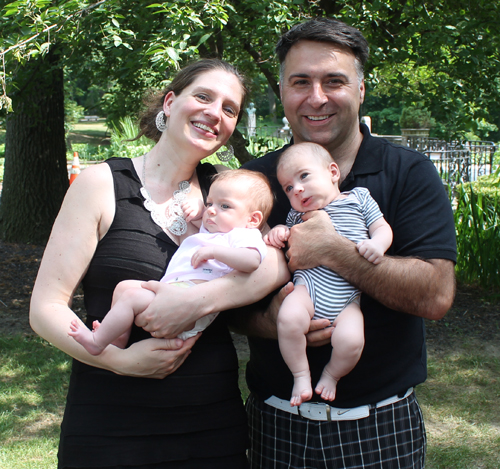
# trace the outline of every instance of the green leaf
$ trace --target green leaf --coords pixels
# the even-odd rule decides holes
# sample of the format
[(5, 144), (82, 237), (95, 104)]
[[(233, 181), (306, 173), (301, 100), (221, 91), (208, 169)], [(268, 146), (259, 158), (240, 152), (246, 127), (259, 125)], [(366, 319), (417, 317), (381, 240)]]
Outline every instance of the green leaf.
[(177, 53), (177, 52), (174, 48), (170, 47), (167, 47), (166, 50), (167, 53), (170, 58), (176, 62), (180, 60), (180, 58)]

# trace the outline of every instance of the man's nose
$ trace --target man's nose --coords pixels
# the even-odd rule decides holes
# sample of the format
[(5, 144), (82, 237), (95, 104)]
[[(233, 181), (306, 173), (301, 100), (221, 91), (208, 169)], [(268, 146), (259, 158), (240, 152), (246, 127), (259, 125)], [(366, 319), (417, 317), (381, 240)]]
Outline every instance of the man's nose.
[(328, 101), (328, 98), (323, 89), (322, 84), (318, 83), (314, 84), (313, 85), (310, 94), (309, 98), (309, 102), (314, 106), (318, 107), (324, 104)]

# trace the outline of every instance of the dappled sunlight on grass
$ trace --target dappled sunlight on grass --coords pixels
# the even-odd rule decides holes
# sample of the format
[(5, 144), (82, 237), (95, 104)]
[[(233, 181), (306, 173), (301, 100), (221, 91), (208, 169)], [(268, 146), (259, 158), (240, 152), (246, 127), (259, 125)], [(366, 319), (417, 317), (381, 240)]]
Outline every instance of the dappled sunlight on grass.
[(17, 337), (11, 338), (0, 338), (0, 382), (3, 390), (0, 396), (0, 465), (1, 469), (20, 468), (51, 468), (56, 466), (56, 455), (60, 421), (63, 413), (70, 366), (69, 357), (38, 337)]
[(470, 343), (465, 340), (452, 351), (429, 357), (429, 377), (427, 382), (417, 388), (417, 394), (423, 410), (428, 434), (428, 450), (427, 469), (469, 469), (473, 468), (496, 469), (500, 468), (500, 412), (498, 405), (500, 398), (500, 359), (494, 354), (487, 353), (486, 346), (477, 341)]

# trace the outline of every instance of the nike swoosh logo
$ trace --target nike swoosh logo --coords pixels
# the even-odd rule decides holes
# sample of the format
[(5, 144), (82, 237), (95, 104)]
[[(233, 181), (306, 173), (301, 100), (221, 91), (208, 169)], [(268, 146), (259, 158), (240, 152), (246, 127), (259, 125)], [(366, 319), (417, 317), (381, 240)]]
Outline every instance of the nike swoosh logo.
[(337, 415), (342, 415), (350, 411), (350, 409), (346, 409), (348, 410), (339, 411), (341, 410), (337, 411)]

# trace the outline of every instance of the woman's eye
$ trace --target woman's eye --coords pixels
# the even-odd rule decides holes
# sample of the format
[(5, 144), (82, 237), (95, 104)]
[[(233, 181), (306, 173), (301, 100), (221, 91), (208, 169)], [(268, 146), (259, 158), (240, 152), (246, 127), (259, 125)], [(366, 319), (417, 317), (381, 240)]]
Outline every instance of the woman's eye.
[(230, 107), (226, 107), (225, 109), (224, 107), (224, 112), (230, 117), (235, 117), (239, 114), (238, 113), (234, 108)]

